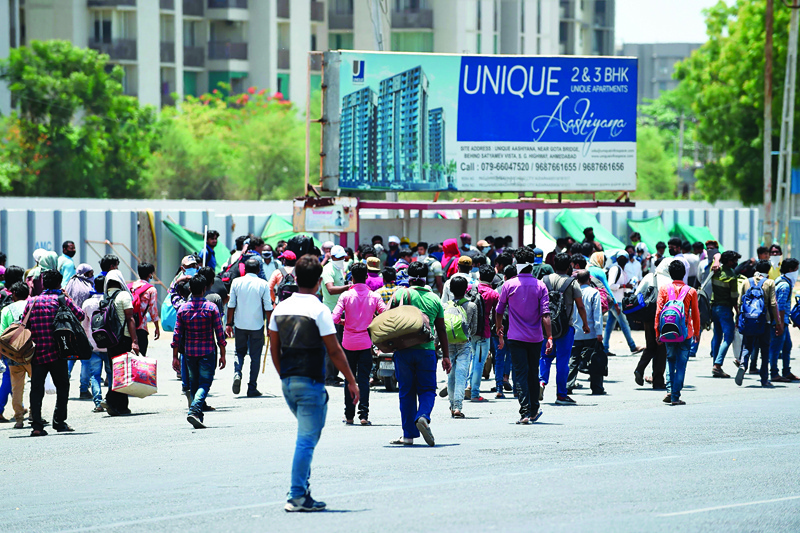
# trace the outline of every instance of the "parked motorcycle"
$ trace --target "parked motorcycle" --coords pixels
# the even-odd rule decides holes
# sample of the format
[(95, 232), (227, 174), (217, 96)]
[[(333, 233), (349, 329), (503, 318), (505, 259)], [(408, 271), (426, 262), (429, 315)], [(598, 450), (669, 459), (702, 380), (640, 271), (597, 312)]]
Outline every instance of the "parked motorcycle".
[(383, 384), (388, 392), (393, 392), (397, 391), (397, 381), (395, 375), (395, 370), (393, 358), (393, 353), (382, 353), (377, 347), (373, 347), (373, 358), (375, 373), (375, 380)]

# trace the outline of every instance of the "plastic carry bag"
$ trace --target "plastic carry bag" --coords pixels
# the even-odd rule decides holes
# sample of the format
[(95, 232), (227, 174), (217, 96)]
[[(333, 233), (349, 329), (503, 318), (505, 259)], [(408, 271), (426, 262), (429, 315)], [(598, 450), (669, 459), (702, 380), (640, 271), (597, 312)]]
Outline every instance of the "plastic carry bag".
[(48, 373), (45, 380), (45, 393), (49, 395), (55, 395), (57, 391), (53, 381), (51, 375)]
[(112, 358), (112, 371), (113, 377), (111, 387), (113, 391), (141, 398), (148, 396), (157, 392), (157, 361), (153, 358), (149, 358), (129, 353)]

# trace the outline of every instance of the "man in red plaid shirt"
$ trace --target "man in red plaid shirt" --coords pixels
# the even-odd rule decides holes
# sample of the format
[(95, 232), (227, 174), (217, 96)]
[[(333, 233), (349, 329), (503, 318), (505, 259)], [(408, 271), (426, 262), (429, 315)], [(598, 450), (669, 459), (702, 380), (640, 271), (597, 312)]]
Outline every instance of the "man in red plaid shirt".
[[(57, 347), (53, 334), (53, 322), (59, 306), (59, 297), (62, 293), (61, 288), (62, 275), (58, 271), (46, 270), (41, 273), (44, 292), (37, 297), (29, 299), (22, 316), (32, 309), (26, 328), (30, 330), (32, 339), (36, 347), (31, 368), (30, 412), (32, 431), (31, 436), (47, 436), (41, 416), (41, 410), (44, 394), (46, 375), (50, 374), (56, 389), (56, 405), (51, 426), (58, 432), (68, 432), (75, 431), (66, 423), (67, 415), (67, 405), (69, 394), (69, 377), (67, 360), (59, 358)], [(84, 313), (68, 296), (64, 295), (66, 304), (79, 320), (84, 320)]]
[(206, 300), (204, 296), (207, 285), (207, 280), (204, 275), (196, 274), (190, 280), (191, 299), (180, 308), (177, 315), (172, 344), (173, 352), (173, 367), (177, 373), (180, 369), (179, 351), (184, 357), (189, 376), (189, 384), (192, 401), (187, 419), (196, 429), (204, 428), (202, 407), (213, 380), (216, 364), (216, 349), (218, 345), (220, 351), (219, 370), (224, 369), (226, 363), (225, 354), (226, 340), (219, 311), (216, 305)]

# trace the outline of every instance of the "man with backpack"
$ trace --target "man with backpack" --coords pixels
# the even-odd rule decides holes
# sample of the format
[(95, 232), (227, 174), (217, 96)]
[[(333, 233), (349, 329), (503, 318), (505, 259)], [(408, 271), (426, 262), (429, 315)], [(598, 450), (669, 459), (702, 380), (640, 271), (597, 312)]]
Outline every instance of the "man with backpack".
[[(361, 425), (371, 425), (368, 417), (369, 411), (370, 376), (372, 369), (372, 342), (367, 328), (375, 316), (385, 311), (387, 307), (379, 295), (367, 288), (367, 266), (362, 263), (355, 263), (351, 269), (353, 284), (351, 289), (342, 294), (332, 314), (334, 323), (343, 324), (344, 328), (342, 344), (349, 366), (356, 379), (360, 393), (358, 412)], [(348, 384), (344, 385), (345, 421), (346, 425), (353, 425), (356, 407), (350, 394)]]
[(417, 245), (417, 254), (416, 261), (424, 263), (428, 266), (427, 284), (435, 295), (440, 296), (443, 289), (443, 268), (441, 262), (431, 255), (428, 255), (428, 242), (419, 242)]
[(247, 397), (258, 397), (262, 395), (257, 389), (257, 381), (262, 352), (265, 340), (264, 331), (265, 320), (269, 320), (273, 307), (267, 282), (258, 277), (260, 265), (254, 258), (248, 258), (245, 264), (245, 276), (233, 279), (227, 313), (226, 334), (235, 338), (236, 358), (234, 362), (234, 378), (232, 388), (233, 394), (239, 394), (241, 389), (242, 373), (245, 356), (250, 354), (250, 370)]
[(575, 336), (575, 308), (583, 323), (582, 330), (585, 335), (591, 332), (588, 323), (580, 286), (576, 282), (568, 273), (571, 260), (569, 254), (561, 253), (556, 255), (554, 262), (555, 273), (545, 276), (542, 280), (548, 292), (551, 334), (553, 341), (553, 349), (549, 352), (542, 350), (539, 367), (539, 401), (543, 400), (545, 387), (549, 382), (551, 366), (555, 359), (556, 365), (557, 394), (556, 405), (572, 405), (576, 403), (568, 394), (567, 386), (570, 360)]
[(458, 271), (446, 282), (444, 284), (442, 292), (441, 300), (443, 304), (453, 299), (453, 296), (450, 290), (450, 281), (456, 277), (464, 277), (468, 282), (468, 290), (470, 290), (472, 285), (473, 280), (471, 274), (473, 262), (469, 256), (464, 255), (458, 258)]
[[(473, 340), (473, 370), (471, 388), (471, 399), (475, 398), (477, 393), (477, 398), (481, 398), (480, 393), (480, 384), (483, 368), (489, 355), (489, 349), (492, 341), (493, 325), (491, 318), (492, 311), (496, 306), (499, 299), (499, 293), (493, 289), (491, 284), (495, 275), (495, 269), (489, 265), (482, 265), (478, 270), (479, 282), (475, 289), (480, 297), (480, 302), (483, 306), (482, 319), (479, 323), (477, 332)], [(504, 398), (503, 389), (502, 370), (501, 375), (496, 387), (496, 398)], [(481, 373), (476, 376), (474, 371), (479, 365)]]
[[(780, 276), (776, 281), (776, 297), (779, 315), (778, 322), (784, 324), (783, 334), (772, 337), (770, 347), (770, 358), (771, 380), (779, 382), (791, 382), (800, 380), (797, 376), (791, 373), (790, 366), (790, 361), (792, 344), (791, 339), (791, 321), (792, 293), (798, 278), (798, 269), (800, 265), (800, 260), (793, 258), (788, 258), (783, 260), (780, 266)], [(778, 358), (782, 359), (783, 369), (782, 376), (778, 371)]]
[(69, 392), (69, 381), (67, 360), (60, 358), (53, 330), (53, 324), (60, 305), (59, 298), (63, 297), (66, 307), (81, 321), (84, 317), (84, 313), (61, 290), (62, 275), (56, 270), (46, 270), (41, 273), (44, 293), (28, 300), (22, 315), (30, 314), (26, 327), (31, 333), (31, 338), (36, 348), (31, 364), (30, 416), (32, 429), (31, 436), (47, 436), (41, 414), (41, 409), (45, 386), (45, 380), (49, 372), (56, 389), (56, 405), (52, 421), (52, 428), (59, 432), (68, 432), (75, 431), (66, 423)]
[(548, 291), (543, 283), (532, 276), (534, 253), (529, 247), (519, 247), (516, 254), (518, 276), (503, 283), (496, 309), (495, 327), (498, 334), (498, 348), (503, 349), (505, 341), (502, 319), (505, 309), (509, 307), (509, 321), (508, 342), (514, 370), (514, 387), (519, 389), (520, 417), (518, 424), (529, 424), (537, 421), (542, 414), (539, 401), (539, 361), (542, 350), (542, 344), (547, 337), (545, 351), (548, 355), (552, 351), (552, 342)]
[(668, 267), (672, 283), (659, 286), (655, 325), (658, 342), (666, 343), (667, 359), (669, 367), (670, 391), (663, 401), (673, 406), (686, 405), (680, 398), (684, 382), (686, 367), (693, 338), (695, 342), (700, 329), (700, 322), (697, 292), (683, 282), (687, 270), (684, 261), (671, 261)]
[(140, 279), (129, 284), (129, 290), (132, 296), (134, 318), (137, 325), (137, 340), (141, 354), (146, 356), (149, 343), (148, 318), (154, 325), (154, 340), (158, 340), (160, 336), (158, 296), (156, 288), (150, 282), (155, 272), (155, 266), (147, 262), (138, 264), (138, 274)]
[[(464, 418), (462, 411), (469, 366), (472, 361), (474, 371), (476, 359), (473, 355), (473, 344), (469, 341), (476, 333), (478, 329), (478, 310), (476, 304), (465, 297), (468, 284), (467, 280), (462, 277), (454, 277), (451, 281), (450, 288), (454, 299), (444, 304), (444, 319), (448, 340), (452, 367), (448, 375), (447, 387), (450, 404), (451, 418)], [(472, 401), (486, 401), (482, 397), (478, 396)]]
[[(81, 381), (83, 381), (85, 372), (87, 382), (91, 388), (90, 397), (95, 405), (93, 412), (98, 413), (106, 412), (102, 405), (102, 380), (101, 376), (105, 360), (107, 359), (107, 349), (98, 347), (93, 337), (91, 324), (93, 315), (97, 311), (102, 300), (105, 284), (105, 277), (101, 275), (94, 278), (94, 289), (88, 298), (83, 302), (82, 309), (85, 315), (82, 324), (92, 347), (92, 355), (88, 361), (82, 361), (81, 372)], [(136, 330), (138, 335), (140, 330)]]
[(609, 356), (613, 355), (610, 351), (610, 342), (611, 336), (618, 323), (628, 344), (631, 354), (637, 354), (643, 351), (642, 347), (637, 346), (631, 335), (630, 326), (625, 316), (621, 311), (620, 306), (624, 290), (629, 287), (624, 269), (627, 259), (623, 257), (618, 258), (623, 264), (612, 265), (607, 278), (601, 267), (605, 262), (605, 257), (600, 251), (591, 256), (589, 267), (590, 274), (598, 279), (603, 284), (602, 289), (599, 285), (595, 288), (607, 291), (609, 297), (607, 322), (604, 337), (604, 348)]
[(780, 319), (776, 297), (775, 282), (768, 277), (772, 264), (767, 260), (759, 260), (755, 267), (756, 271), (752, 278), (743, 281), (739, 302), (739, 315), (738, 326), (739, 332), (742, 336), (742, 350), (739, 367), (735, 379), (737, 385), (741, 385), (751, 357), (755, 357), (754, 351), (757, 345), (760, 351), (762, 362), (760, 372), (761, 386), (770, 388), (775, 387), (769, 380), (770, 346), (771, 339), (775, 337), (782, 338), (784, 331), (784, 324)]
[(723, 371), (722, 366), (729, 347), (733, 340), (735, 329), (734, 312), (738, 312), (738, 306), (739, 296), (737, 275), (734, 271), (741, 255), (734, 251), (728, 250), (721, 255), (719, 264), (715, 263), (711, 266), (713, 273), (711, 282), (712, 288), (712, 317), (714, 328), (713, 340), (711, 346), (712, 366), (712, 376), (718, 378), (730, 378), (728, 374)]
[(296, 292), (298, 288), (294, 271), (297, 259), (296, 253), (286, 249), (278, 258), (283, 262), (272, 275), (268, 283), (273, 304), (276, 305), (281, 301), (283, 301)]
[[(390, 443), (398, 445), (412, 445), (414, 439), (421, 435), (429, 446), (434, 446), (435, 442), (430, 427), (431, 414), (436, 396), (436, 371), (437, 359), (433, 338), (432, 340), (394, 352), (395, 371), (398, 383), (403, 436)], [(448, 341), (444, 319), (444, 310), (440, 300), (426, 287), (427, 273), (427, 265), (415, 261), (408, 269), (410, 288), (396, 291), (392, 300), (392, 307), (399, 305), (410, 305), (418, 309), (427, 316), (432, 330), (435, 330), (443, 354), (442, 367), (445, 372), (451, 372)]]

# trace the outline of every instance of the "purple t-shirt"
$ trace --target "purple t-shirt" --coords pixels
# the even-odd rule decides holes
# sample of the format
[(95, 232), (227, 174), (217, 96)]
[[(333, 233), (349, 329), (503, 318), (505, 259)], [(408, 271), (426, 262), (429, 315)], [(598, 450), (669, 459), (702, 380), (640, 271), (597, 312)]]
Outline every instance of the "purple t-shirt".
[(507, 334), (508, 339), (526, 342), (537, 343), (543, 341), (543, 335), (541, 321), (544, 315), (549, 315), (549, 296), (545, 284), (530, 274), (519, 274), (518, 276), (504, 283), (501, 290), (496, 312), (502, 315), (508, 305), (509, 311), (509, 330)]

